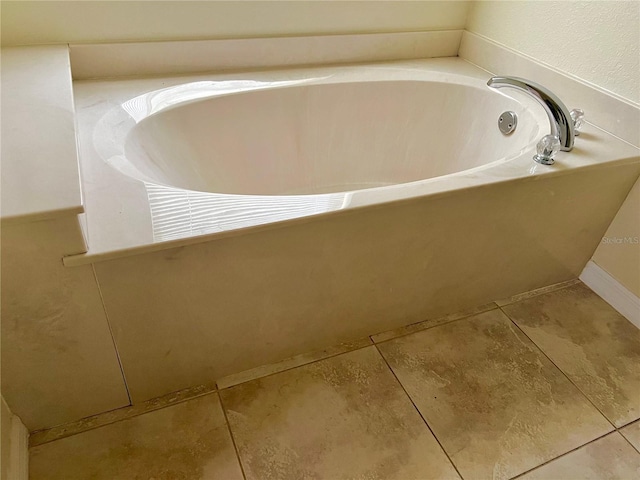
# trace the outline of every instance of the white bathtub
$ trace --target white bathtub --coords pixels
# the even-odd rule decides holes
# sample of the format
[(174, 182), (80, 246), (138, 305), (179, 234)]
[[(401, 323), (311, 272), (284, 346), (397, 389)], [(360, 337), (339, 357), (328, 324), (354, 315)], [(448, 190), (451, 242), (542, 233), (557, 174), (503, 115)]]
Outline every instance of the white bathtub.
[[(424, 75), (419, 79), (385, 81), (383, 71), (358, 81), (351, 76), (335, 74), (319, 79), (277, 82), (192, 82), (147, 93), (126, 102), (123, 106), (137, 121), (126, 138), (124, 158), (138, 170), (140, 178), (159, 184), (203, 192), (244, 195), (297, 195), (342, 192), (420, 181), (484, 166), (515, 157), (537, 140), (549, 126), (541, 108), (531, 108), (488, 88), (483, 80), (457, 75)], [(509, 136), (498, 131), (498, 115), (507, 110), (515, 111), (519, 118), (518, 128)]]
[[(416, 68), (416, 62), (353, 68), (332, 68), (251, 74), (245, 78), (227, 75), (212, 80), (202, 78), (135, 81), (100, 84), (101, 94), (115, 87), (117, 94), (109, 102), (89, 100), (101, 118), (92, 117), (86, 151), (138, 183), (136, 188), (129, 185), (121, 195), (142, 198), (126, 207), (133, 218), (116, 234), (93, 221), (94, 239), (89, 252), (96, 255), (172, 241), (195, 242), (212, 235), (319, 214), (419, 196), (501, 179), (550, 170), (528, 161), (513, 163), (527, 152), (533, 152), (535, 142), (550, 129), (544, 111), (532, 99), (513, 91), (513, 98), (486, 86), (486, 75), (464, 62), (431, 59), (428, 68)], [(515, 111), (519, 118), (516, 130), (508, 136), (498, 132), (498, 115), (507, 110)], [(100, 170), (89, 184), (125, 185), (122, 179), (107, 182), (104, 177), (114, 174), (92, 164), (85, 171)], [(77, 92), (95, 88), (95, 84), (83, 82)], [(142, 232), (145, 224), (151, 227), (145, 236)], [(151, 88), (169, 82), (169, 87)]]
[[(537, 140), (549, 130), (547, 116), (536, 102), (515, 92), (495, 92), (484, 85), (490, 75), (459, 59), (438, 59), (377, 65), (74, 83), (89, 252), (63, 259), (68, 266), (93, 263), (132, 398), (137, 402), (264, 364), (576, 277), (589, 259), (639, 173), (638, 150), (587, 123), (572, 152), (559, 152), (554, 166), (539, 165), (532, 160)], [(507, 137), (498, 132), (497, 118), (506, 109), (518, 113), (517, 131)]]

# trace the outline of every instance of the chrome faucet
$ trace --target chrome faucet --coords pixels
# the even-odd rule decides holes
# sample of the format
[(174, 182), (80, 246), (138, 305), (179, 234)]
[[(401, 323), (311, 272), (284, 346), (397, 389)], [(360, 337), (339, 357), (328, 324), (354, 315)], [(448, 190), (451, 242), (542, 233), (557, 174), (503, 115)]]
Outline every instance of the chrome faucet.
[(527, 93), (539, 101), (545, 110), (549, 119), (551, 130), (551, 135), (558, 135), (561, 145), (560, 149), (564, 151), (571, 151), (573, 147), (575, 134), (574, 129), (574, 123), (569, 111), (559, 98), (545, 87), (525, 79), (514, 77), (493, 76), (487, 83), (488, 86), (494, 88), (511, 87)]

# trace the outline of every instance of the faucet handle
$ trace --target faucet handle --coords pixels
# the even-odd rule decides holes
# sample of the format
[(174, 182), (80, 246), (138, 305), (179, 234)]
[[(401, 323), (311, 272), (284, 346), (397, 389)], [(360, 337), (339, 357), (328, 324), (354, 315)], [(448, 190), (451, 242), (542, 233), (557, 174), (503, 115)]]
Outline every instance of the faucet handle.
[(571, 120), (573, 120), (574, 132), (575, 136), (580, 136), (580, 130), (583, 124), (584, 120), (584, 111), (581, 109), (574, 109), (570, 111)]
[(555, 161), (554, 158), (560, 149), (561, 145), (558, 135), (545, 135), (538, 143), (536, 147), (538, 153), (533, 157), (536, 162), (545, 165), (553, 165)]

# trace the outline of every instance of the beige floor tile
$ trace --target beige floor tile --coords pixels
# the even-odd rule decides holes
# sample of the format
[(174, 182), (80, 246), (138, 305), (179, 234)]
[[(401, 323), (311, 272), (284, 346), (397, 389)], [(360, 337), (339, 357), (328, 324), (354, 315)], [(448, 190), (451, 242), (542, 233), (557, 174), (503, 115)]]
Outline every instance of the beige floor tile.
[(336, 480), (343, 478), (382, 479), (402, 479), (460, 478), (375, 348), (371, 346), (220, 391), (247, 479), (294, 479), (311, 478)]
[(515, 321), (520, 327), (618, 428), (640, 417), (640, 331), (582, 283), (503, 307), (503, 311)]
[(534, 470), (518, 478), (518, 480), (570, 480), (574, 479), (587, 480), (612, 480), (617, 479), (628, 480), (640, 477), (640, 454), (631, 447), (618, 433), (614, 432)]
[(187, 480), (242, 479), (242, 475), (217, 394), (214, 393), (196, 398), (179, 404), (39, 446), (30, 449), (30, 480), (73, 480), (77, 479), (108, 480)]
[(564, 376), (500, 310), (493, 310), (475, 316), (389, 341), (378, 346), (384, 356), (464, 478), (471, 479), (508, 478), (526, 471), (612, 430), (611, 425)]
[(621, 434), (622, 433), (625, 438), (631, 443), (638, 452), (640, 452), (640, 420), (633, 423), (619, 430)]

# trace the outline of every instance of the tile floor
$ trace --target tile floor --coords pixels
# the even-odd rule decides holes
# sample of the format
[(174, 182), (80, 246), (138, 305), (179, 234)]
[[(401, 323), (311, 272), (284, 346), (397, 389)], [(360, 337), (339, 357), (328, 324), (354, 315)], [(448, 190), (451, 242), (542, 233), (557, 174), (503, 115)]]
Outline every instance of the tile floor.
[(31, 436), (30, 475), (31, 480), (84, 479), (329, 479), (534, 479), (640, 479), (640, 331), (581, 283), (574, 281), (473, 309), (296, 358), (218, 381), (218, 390), (206, 388), (110, 414)]

